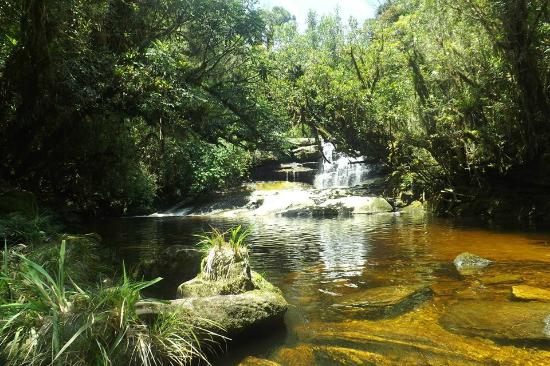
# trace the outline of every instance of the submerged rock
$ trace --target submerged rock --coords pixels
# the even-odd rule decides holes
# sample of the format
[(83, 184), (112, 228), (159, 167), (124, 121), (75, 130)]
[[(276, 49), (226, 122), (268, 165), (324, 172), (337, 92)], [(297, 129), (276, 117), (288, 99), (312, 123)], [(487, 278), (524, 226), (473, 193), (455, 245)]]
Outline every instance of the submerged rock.
[(460, 273), (465, 275), (472, 274), (479, 270), (488, 266), (492, 263), (492, 261), (481, 257), (471, 253), (466, 252), (460, 254), (455, 258), (453, 262), (456, 268)]
[(347, 310), (350, 310), (360, 317), (370, 319), (395, 317), (411, 310), (418, 306), (431, 297), (433, 293), (429, 286), (420, 284), (416, 285), (388, 286), (369, 289), (362, 291), (358, 294), (347, 297), (343, 303), (336, 305), (338, 307), (342, 307)]
[(500, 274), (493, 276), (485, 276), (480, 278), (480, 280), (483, 284), (488, 285), (499, 285), (519, 283), (523, 282), (523, 278), (520, 275), (504, 273), (505, 274)]
[[(297, 340), (296, 346), (272, 357), (273, 360), (284, 365), (440, 365), (465, 366), (510, 365), (547, 365), (550, 361), (550, 352), (540, 348), (504, 347), (490, 340), (479, 337), (467, 337), (444, 329), (438, 322), (441, 310), (439, 306), (423, 306), (417, 310), (395, 318), (379, 320), (347, 320), (340, 322), (309, 322), (294, 328)], [(337, 357), (340, 353), (343, 357)]]
[(339, 346), (307, 344), (301, 344), (294, 348), (283, 348), (276, 353), (275, 359), (283, 365), (301, 366), (320, 365), (336, 365), (349, 366), (372, 365), (386, 365), (388, 364), (382, 355), (362, 350)]
[(462, 301), (447, 308), (445, 313), (440, 319), (441, 325), (449, 331), (469, 336), (475, 336), (508, 341), (534, 341), (550, 339), (550, 304), (538, 303), (526, 303), (495, 301)]
[(281, 364), (265, 359), (258, 358), (253, 356), (249, 356), (244, 359), (244, 360), (240, 362), (238, 366), (281, 366)]
[[(550, 302), (550, 290), (543, 289), (525, 285), (512, 286), (512, 297), (517, 300), (529, 301)], [(549, 320), (549, 328), (550, 326), (550, 318)]]

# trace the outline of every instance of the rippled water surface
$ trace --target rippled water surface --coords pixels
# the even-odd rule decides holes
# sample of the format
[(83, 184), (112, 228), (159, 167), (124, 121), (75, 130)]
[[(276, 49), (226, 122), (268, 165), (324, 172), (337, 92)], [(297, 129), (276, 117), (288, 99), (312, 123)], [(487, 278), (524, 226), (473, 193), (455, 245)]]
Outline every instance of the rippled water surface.
[[(106, 241), (116, 249), (121, 257), (131, 262), (154, 258), (168, 245), (193, 245), (197, 240), (192, 234), (209, 230), (210, 226), (225, 228), (237, 224), (251, 225), (252, 231), (250, 239), (252, 267), (280, 287), (291, 306), (285, 318), (286, 331), (276, 331), (254, 340), (249, 339), (232, 348), (231, 353), (218, 361), (223, 365), (268, 365), (266, 359), (285, 365), (361, 365), (368, 364), (393, 365), (408, 364), (449, 365), (550, 364), (550, 353), (544, 342), (501, 341), (456, 331), (442, 323), (441, 318), (453, 305), (468, 301), (490, 305), (510, 302), (511, 286), (518, 283), (541, 287), (550, 288), (550, 234), (545, 229), (539, 229), (437, 219), (421, 216), (382, 214), (333, 219), (288, 218), (270, 217), (234, 220), (176, 217), (122, 219), (102, 222), (98, 229)], [(416, 307), (394, 314), (373, 319), (343, 305), (358, 299), (370, 289), (396, 286), (429, 286), (434, 296), (418, 303)], [(461, 252), (471, 252), (495, 261), (487, 270), (470, 275), (460, 275), (451, 262)], [(175, 279), (166, 278), (167, 284)]]

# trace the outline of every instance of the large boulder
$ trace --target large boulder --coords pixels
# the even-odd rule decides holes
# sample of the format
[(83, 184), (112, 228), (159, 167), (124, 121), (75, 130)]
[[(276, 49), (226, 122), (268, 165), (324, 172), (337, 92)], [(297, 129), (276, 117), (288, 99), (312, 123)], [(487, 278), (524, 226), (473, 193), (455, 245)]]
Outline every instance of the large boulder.
[(226, 244), (210, 249), (201, 266), (201, 271), (195, 278), (180, 285), (178, 289), (178, 295), (180, 299), (171, 301), (168, 307), (191, 314), (197, 326), (210, 329), (214, 323), (227, 334), (233, 336), (252, 328), (280, 321), (287, 309), (288, 304), (279, 290), (260, 275), (250, 270), (248, 253), (246, 248), (233, 247)]
[(314, 138), (288, 138), (287, 141), (293, 148), (307, 146), (316, 145), (316, 142)]
[(252, 272), (254, 288), (253, 290), (237, 294), (185, 298), (171, 301), (170, 306), (183, 311), (198, 315), (194, 318), (197, 326), (209, 328), (215, 324), (232, 337), (250, 329), (272, 324), (281, 320), (287, 309), (288, 305), (281, 292), (255, 272)]
[(351, 213), (348, 209), (346, 212), (345, 208), (339, 207), (326, 207), (318, 206), (314, 205), (301, 205), (293, 206), (282, 212), (279, 214), (283, 217), (310, 217), (325, 218), (336, 217), (343, 214), (347, 214)]
[(401, 211), (403, 213), (412, 215), (423, 214), (427, 211), (423, 203), (419, 201), (414, 201), (409, 205), (404, 207)]
[(469, 336), (477, 336), (499, 340), (510, 341), (537, 341), (550, 339), (550, 304), (532, 302), (528, 303), (500, 301), (463, 301), (450, 306), (446, 309), (446, 313), (440, 318), (440, 322), (444, 328), (453, 332)]
[(367, 289), (356, 294), (346, 297), (344, 302), (334, 305), (363, 318), (371, 319), (395, 317), (413, 309), (432, 297), (433, 293), (429, 286), (421, 284), (415, 284), (411, 285), (389, 286)]
[(298, 217), (302, 216), (317, 217), (324, 217), (347, 216), (354, 214), (371, 214), (392, 212), (393, 208), (384, 198), (380, 197), (347, 196), (343, 196), (339, 190), (331, 190), (327, 193), (323, 193), (328, 196), (315, 196), (307, 202), (299, 202), (288, 207), (279, 213), (281, 216), (290, 217)]

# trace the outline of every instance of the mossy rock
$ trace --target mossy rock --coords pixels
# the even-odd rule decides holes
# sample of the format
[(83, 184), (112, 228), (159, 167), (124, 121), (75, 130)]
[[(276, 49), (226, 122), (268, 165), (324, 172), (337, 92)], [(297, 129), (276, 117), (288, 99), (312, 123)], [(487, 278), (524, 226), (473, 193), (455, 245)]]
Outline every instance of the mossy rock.
[(171, 302), (171, 306), (177, 309), (196, 315), (194, 318), (197, 326), (211, 328), (212, 324), (216, 324), (222, 330), (226, 333), (233, 336), (255, 327), (266, 325), (282, 320), (282, 317), (287, 309), (288, 305), (286, 301), (279, 291), (273, 291), (269, 289), (258, 289), (235, 295), (221, 295), (206, 297), (198, 297), (175, 300)]
[[(139, 316), (153, 316), (158, 313), (172, 311), (180, 311), (188, 314), (193, 321), (193, 325), (227, 335), (234, 336), (251, 329), (280, 323), (289, 305), (284, 298), (281, 291), (266, 280), (259, 274), (251, 271), (251, 277), (254, 289), (237, 294), (188, 297), (171, 301), (167, 303), (151, 302), (142, 302), (136, 305), (136, 310)], [(200, 295), (208, 292), (201, 292)]]
[(194, 297), (204, 297), (218, 295), (223, 295), (238, 294), (255, 289), (253, 282), (247, 255), (243, 257), (239, 257), (229, 248), (221, 248), (219, 249), (211, 249), (207, 257), (203, 259), (201, 271), (195, 278), (180, 285), (177, 292), (179, 298)]
[(405, 207), (400, 211), (403, 213), (412, 215), (423, 214), (427, 211), (423, 203), (419, 201), (413, 201), (411, 204)]

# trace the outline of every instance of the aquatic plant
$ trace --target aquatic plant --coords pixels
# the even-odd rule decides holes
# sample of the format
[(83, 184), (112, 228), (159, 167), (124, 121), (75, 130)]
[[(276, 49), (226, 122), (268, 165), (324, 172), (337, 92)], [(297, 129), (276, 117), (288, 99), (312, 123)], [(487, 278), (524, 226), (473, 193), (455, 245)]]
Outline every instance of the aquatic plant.
[[(28, 365), (32, 366), (53, 365), (186, 365), (198, 358), (208, 363), (204, 352), (210, 350), (220, 336), (213, 331), (193, 326), (189, 315), (182, 312), (168, 311), (166, 306), (157, 313), (144, 316), (137, 313), (136, 306), (142, 300), (140, 291), (160, 281), (160, 277), (150, 281), (133, 281), (129, 279), (124, 268), (122, 277), (116, 286), (101, 286), (91, 289), (84, 289), (76, 284), (66, 271), (66, 242), (62, 241), (58, 256), (57, 269), (52, 272), (21, 254), (4, 248), (0, 281), (0, 318), (0, 354), (6, 365)], [(163, 304), (155, 300), (149, 300), (154, 303)]]

